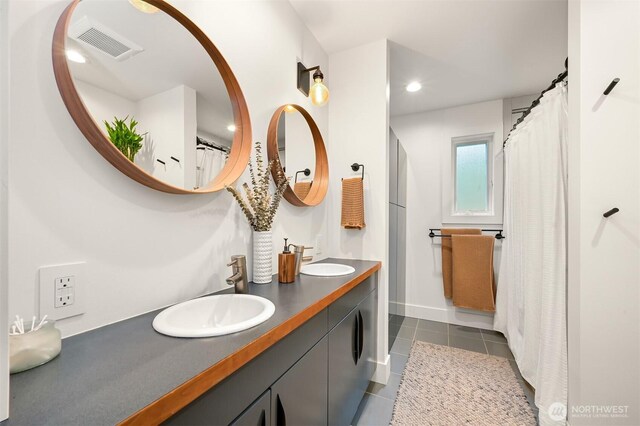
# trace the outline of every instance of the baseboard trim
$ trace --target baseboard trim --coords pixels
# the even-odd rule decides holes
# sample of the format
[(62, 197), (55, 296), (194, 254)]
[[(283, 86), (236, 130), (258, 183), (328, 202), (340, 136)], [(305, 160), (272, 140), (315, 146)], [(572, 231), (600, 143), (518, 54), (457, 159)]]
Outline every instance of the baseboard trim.
[(394, 305), (390, 310), (392, 312), (402, 313), (406, 316), (422, 319), (478, 328), (482, 329), (493, 330), (493, 314), (489, 313), (479, 312), (453, 307), (448, 309), (409, 304), (403, 304), (395, 302), (389, 302)]
[(390, 355), (386, 353), (386, 359), (382, 362), (376, 362), (376, 369), (372, 378), (371, 381), (385, 385), (386, 385), (390, 376), (391, 371), (390, 370)]

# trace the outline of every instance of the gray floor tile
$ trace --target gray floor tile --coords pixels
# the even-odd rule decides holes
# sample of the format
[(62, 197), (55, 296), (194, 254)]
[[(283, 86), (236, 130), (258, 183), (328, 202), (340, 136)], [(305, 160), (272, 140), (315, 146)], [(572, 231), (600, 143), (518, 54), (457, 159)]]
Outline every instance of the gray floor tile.
[(481, 333), (485, 341), (490, 341), (500, 343), (507, 343), (507, 341), (503, 334), (497, 331), (487, 330), (481, 330)]
[(392, 373), (398, 374), (402, 374), (406, 365), (408, 358), (408, 356), (392, 353), (390, 354), (391, 358), (390, 362), (391, 364), (390, 369)]
[(483, 353), (487, 354), (484, 341), (480, 339), (481, 340), (466, 337), (458, 335), (450, 334), (449, 337), (449, 346), (472, 351)]
[(449, 324), (449, 334), (458, 336), (463, 337), (477, 339), (482, 339), (482, 335), (480, 329), (464, 326)]
[(400, 317), (403, 318), (400, 325), (408, 327), (413, 327), (415, 328), (418, 322), (418, 320), (417, 318), (407, 317)]
[(509, 348), (507, 344), (493, 342), (489, 341), (485, 341), (485, 344), (490, 355), (493, 355), (506, 358), (511, 360), (515, 359)]
[(396, 338), (396, 339), (392, 347), (390, 352), (408, 356), (411, 348), (412, 342), (412, 340), (408, 339)]
[(427, 330), (422, 329), (418, 329), (415, 336), (415, 340), (418, 340), (430, 343), (447, 346), (448, 344), (448, 335), (445, 333), (435, 332)]
[(370, 382), (367, 392), (374, 395), (390, 399), (395, 400), (399, 388), (401, 377), (401, 375), (393, 373), (390, 376), (386, 385), (378, 384), (380, 383)]
[(390, 323), (389, 326), (389, 335), (392, 336), (397, 336), (397, 335), (400, 330), (401, 325)]
[(352, 422), (352, 425), (365, 426), (386, 426), (390, 423), (393, 411), (394, 402), (388, 399), (369, 394), (365, 394), (364, 398), (363, 398)]
[(414, 339), (415, 331), (415, 327), (406, 327), (402, 326), (398, 332), (397, 337), (405, 339), (413, 340)]
[(448, 324), (446, 323), (439, 322), (427, 320), (422, 320), (422, 319), (418, 321), (418, 329), (422, 329), (434, 332), (448, 333)]

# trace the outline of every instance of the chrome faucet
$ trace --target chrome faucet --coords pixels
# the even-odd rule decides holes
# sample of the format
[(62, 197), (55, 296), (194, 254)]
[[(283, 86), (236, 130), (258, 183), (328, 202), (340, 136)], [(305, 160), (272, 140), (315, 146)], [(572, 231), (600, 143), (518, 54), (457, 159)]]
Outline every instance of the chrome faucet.
[(248, 284), (246, 264), (246, 257), (243, 255), (235, 255), (231, 257), (231, 262), (226, 266), (231, 266), (232, 268), (233, 275), (226, 279), (227, 285), (235, 285), (235, 293), (248, 293)]
[(294, 246), (295, 262), (295, 275), (299, 275), (302, 263), (303, 262), (311, 261), (313, 258), (313, 256), (304, 256), (305, 249), (313, 249), (313, 247), (305, 247), (304, 245), (300, 245), (290, 244)]

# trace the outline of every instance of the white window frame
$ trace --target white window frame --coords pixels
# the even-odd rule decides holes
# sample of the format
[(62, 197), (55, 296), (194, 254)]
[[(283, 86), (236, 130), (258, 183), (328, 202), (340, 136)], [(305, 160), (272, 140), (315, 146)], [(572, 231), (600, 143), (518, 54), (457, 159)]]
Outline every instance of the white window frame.
[[(450, 147), (446, 152), (447, 156), (443, 160), (443, 190), (442, 197), (443, 201), (442, 224), (494, 224), (498, 225), (502, 223), (503, 180), (503, 160), (501, 146), (497, 147), (495, 141), (495, 132), (452, 137), (450, 141)], [(480, 212), (457, 212), (455, 208), (456, 198), (456, 168), (457, 164), (456, 148), (461, 145), (470, 145), (486, 143), (488, 152), (487, 167), (488, 210)]]
[[(451, 144), (452, 154), (452, 169), (453, 189), (452, 193), (453, 201), (453, 207), (452, 216), (486, 216), (494, 214), (493, 191), (493, 133), (487, 134), (452, 138)], [(481, 211), (457, 211), (457, 148), (463, 146), (469, 146), (471, 145), (486, 145), (487, 151), (487, 210)]]

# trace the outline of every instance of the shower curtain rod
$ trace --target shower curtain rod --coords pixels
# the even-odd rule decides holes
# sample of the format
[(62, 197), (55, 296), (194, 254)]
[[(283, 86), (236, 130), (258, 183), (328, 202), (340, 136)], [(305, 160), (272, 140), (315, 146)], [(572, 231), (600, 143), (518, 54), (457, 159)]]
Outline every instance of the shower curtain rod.
[(197, 143), (197, 145), (202, 145), (202, 146), (228, 153), (230, 149), (226, 147), (219, 146), (211, 142), (205, 140), (200, 137), (196, 137)]
[(545, 90), (542, 91), (539, 97), (535, 99), (532, 103), (524, 112), (522, 116), (518, 119), (505, 139), (503, 143), (503, 148), (505, 146), (510, 134), (515, 130), (518, 125), (531, 113), (532, 109), (539, 105), (541, 99), (546, 92), (555, 88), (556, 84), (562, 81), (567, 78), (568, 74), (568, 58), (566, 58), (564, 63), (565, 67), (564, 72), (560, 73)]

